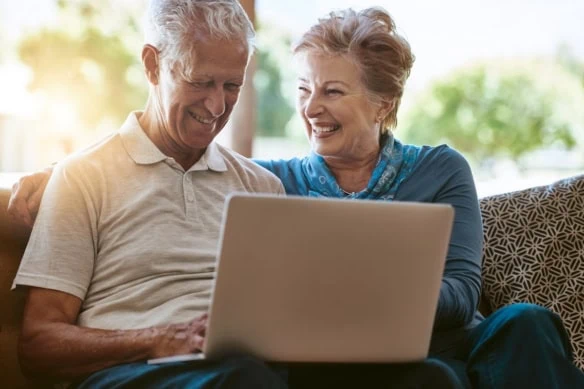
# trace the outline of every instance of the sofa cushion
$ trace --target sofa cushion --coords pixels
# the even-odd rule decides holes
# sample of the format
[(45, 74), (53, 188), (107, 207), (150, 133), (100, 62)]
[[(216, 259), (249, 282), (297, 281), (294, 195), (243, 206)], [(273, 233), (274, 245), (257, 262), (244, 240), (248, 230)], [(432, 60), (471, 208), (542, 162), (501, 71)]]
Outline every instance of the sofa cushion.
[(520, 191), (486, 197), (480, 200), (485, 234), (483, 265), (483, 293), (493, 309), (516, 302), (529, 302), (545, 306), (560, 315), (570, 335), (574, 351), (575, 363), (584, 370), (584, 174), (556, 182), (550, 185), (531, 188)]

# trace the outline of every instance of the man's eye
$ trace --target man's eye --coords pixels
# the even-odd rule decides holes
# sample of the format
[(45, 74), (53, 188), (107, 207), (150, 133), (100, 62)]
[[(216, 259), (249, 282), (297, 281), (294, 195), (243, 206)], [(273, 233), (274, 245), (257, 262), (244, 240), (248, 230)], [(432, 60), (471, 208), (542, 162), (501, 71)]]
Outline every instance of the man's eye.
[(231, 83), (229, 83), (225, 86), (228, 91), (238, 91), (242, 86), (241, 84)]
[(309, 93), (309, 89), (308, 88), (303, 86), (299, 86), (298, 89), (299, 92), (302, 93)]
[(189, 83), (191, 84), (190, 85), (196, 88), (204, 88), (210, 86), (211, 82), (201, 81), (194, 81)]

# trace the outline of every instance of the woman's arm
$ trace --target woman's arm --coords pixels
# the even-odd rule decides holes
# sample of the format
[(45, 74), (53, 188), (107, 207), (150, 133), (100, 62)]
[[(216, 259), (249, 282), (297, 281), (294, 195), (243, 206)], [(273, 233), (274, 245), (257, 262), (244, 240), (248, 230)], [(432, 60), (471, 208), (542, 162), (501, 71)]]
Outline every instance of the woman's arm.
[[(41, 200), (47, 184), (53, 172), (53, 166), (52, 166), (37, 172), (22, 177), (13, 187), (7, 210), (9, 215), (11, 215), (16, 222), (32, 227), (39, 209)], [(98, 147), (116, 135), (115, 131), (102, 139), (79, 152), (88, 152)]]
[(471, 322), (475, 314), (479, 302), (481, 286), (481, 266), (483, 235), (479, 204), (473, 177), (470, 167), (464, 157), (452, 149), (448, 149), (448, 157), (441, 168), (444, 173), (445, 180), (434, 198), (434, 202), (451, 204), (455, 210), (455, 216), (440, 295), (435, 324), (436, 328), (442, 330), (463, 326)]
[(9, 215), (14, 218), (17, 222), (25, 225), (31, 227), (34, 223), (35, 218), (39, 208), (41, 199), (52, 172), (52, 167), (40, 171), (23, 177), (13, 186), (7, 210)]

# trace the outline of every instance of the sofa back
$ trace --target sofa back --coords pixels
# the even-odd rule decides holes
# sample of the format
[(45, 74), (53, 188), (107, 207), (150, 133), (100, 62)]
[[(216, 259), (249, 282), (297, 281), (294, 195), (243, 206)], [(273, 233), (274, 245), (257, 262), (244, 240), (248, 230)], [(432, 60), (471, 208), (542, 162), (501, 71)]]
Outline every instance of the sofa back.
[(482, 266), (483, 300), (488, 302), (493, 310), (515, 302), (528, 302), (545, 306), (560, 316), (571, 338), (576, 365), (584, 370), (584, 175), (572, 177), (543, 186), (482, 198), (481, 203), (485, 241)]

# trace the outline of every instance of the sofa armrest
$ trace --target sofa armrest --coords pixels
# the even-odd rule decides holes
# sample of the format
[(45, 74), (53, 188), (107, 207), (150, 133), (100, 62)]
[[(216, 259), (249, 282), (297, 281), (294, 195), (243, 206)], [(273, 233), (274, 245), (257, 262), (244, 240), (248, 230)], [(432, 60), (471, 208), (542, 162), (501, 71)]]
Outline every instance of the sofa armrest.
[(25, 295), (20, 291), (10, 291), (11, 286), (27, 242), (30, 229), (14, 224), (7, 214), (6, 209), (10, 194), (10, 189), (0, 187), (0, 346), (0, 381), (3, 387), (10, 388), (24, 388), (35, 387), (21, 373), (17, 355), (17, 343), (20, 330)]

